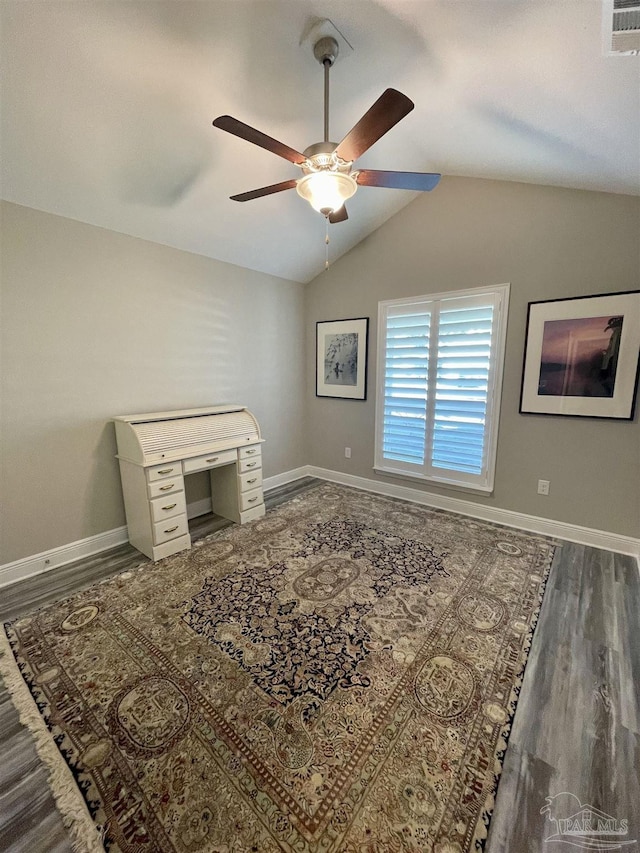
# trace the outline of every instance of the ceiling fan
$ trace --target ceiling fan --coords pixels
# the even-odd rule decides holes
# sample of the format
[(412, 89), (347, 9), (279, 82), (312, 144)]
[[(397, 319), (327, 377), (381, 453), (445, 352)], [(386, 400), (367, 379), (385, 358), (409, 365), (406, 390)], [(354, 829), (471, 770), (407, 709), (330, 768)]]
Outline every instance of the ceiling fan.
[(344, 221), (348, 218), (344, 203), (355, 194), (358, 186), (380, 187), (421, 191), (431, 191), (440, 180), (441, 174), (360, 169), (353, 170), (353, 163), (359, 157), (414, 108), (413, 102), (403, 94), (392, 88), (387, 89), (349, 132), (338, 145), (329, 141), (329, 70), (338, 56), (338, 41), (330, 35), (317, 40), (314, 46), (314, 56), (324, 67), (324, 141), (313, 144), (301, 153), (229, 115), (220, 116), (213, 121), (214, 126), (259, 146), (299, 166), (304, 176), (231, 196), (231, 200), (243, 202), (293, 188), (332, 224)]

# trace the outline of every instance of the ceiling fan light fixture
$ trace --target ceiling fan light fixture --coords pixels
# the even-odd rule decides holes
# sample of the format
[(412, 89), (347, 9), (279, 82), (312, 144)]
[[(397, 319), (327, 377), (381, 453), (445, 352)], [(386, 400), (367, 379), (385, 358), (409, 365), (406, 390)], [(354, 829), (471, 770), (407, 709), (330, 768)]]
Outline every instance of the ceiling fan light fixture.
[(326, 216), (340, 209), (348, 199), (354, 195), (357, 189), (356, 180), (349, 174), (331, 171), (317, 171), (306, 175), (297, 182), (296, 188), (299, 195), (310, 203), (315, 210)]

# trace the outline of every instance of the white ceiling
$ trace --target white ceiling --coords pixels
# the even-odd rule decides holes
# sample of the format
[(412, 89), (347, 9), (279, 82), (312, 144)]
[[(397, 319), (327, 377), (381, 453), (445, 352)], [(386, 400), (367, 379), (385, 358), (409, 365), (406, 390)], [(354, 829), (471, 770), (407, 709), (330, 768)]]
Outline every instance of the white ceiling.
[[(338, 60), (331, 73), (331, 138), (338, 142), (387, 87), (397, 88), (415, 101), (416, 109), (357, 161), (362, 168), (428, 171), (640, 195), (640, 56), (605, 56), (601, 3), (596, 0), (292, 0), (45, 0), (1, 0), (2, 30), (2, 198), (303, 283), (324, 269), (324, 219), (292, 191), (239, 204), (227, 196), (299, 176), (299, 170), (287, 161), (212, 127), (212, 119), (226, 112), (300, 151), (323, 138), (323, 72), (304, 37), (315, 19), (330, 18), (354, 49)], [(416, 193), (363, 187), (349, 203), (349, 221), (331, 227), (331, 258), (339, 257), (412, 200)], [(429, 196), (429, 204), (438, 205), (438, 187)]]

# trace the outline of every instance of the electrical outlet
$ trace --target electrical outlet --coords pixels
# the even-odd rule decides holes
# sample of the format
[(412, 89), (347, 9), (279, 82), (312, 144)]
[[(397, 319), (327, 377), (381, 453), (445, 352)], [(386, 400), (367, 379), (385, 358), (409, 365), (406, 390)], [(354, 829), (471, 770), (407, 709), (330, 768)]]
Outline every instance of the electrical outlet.
[(351, 457), (351, 448), (346, 446), (344, 452), (345, 458), (350, 459)]
[(538, 494), (547, 496), (549, 495), (550, 485), (550, 481), (548, 480), (538, 479), (538, 486), (537, 490)]

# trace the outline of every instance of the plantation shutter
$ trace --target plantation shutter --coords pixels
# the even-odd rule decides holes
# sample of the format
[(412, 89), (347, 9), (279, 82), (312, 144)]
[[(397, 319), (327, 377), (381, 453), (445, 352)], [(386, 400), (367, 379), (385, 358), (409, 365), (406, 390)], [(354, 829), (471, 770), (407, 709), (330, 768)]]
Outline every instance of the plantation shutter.
[(396, 315), (390, 314), (387, 323), (387, 332), (384, 397), (383, 451), (385, 458), (406, 463), (423, 465), (425, 457), (425, 439), (429, 350), (429, 336), (430, 314), (426, 311), (420, 310), (412, 313), (403, 312)]
[(506, 313), (507, 285), (496, 288), (401, 301), (380, 303), (379, 332), (379, 372), (375, 467), (379, 470), (488, 490), (492, 487)]
[(494, 308), (491, 304), (468, 307), (463, 304), (465, 300), (460, 300), (458, 307), (442, 308), (440, 314), (432, 455), (432, 463), (434, 467), (480, 475), (482, 471), (485, 452), (487, 399), (491, 354), (492, 328)]

